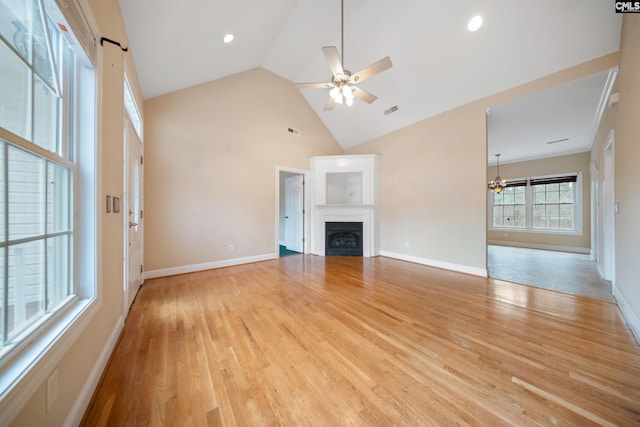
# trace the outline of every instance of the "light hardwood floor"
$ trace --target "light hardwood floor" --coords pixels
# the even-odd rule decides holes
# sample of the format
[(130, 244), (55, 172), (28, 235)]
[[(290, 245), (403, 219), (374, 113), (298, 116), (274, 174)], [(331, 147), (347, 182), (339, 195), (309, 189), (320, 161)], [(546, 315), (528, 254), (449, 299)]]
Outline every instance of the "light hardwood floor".
[(640, 425), (640, 349), (614, 303), (445, 271), (386, 258), (296, 256), (252, 264), (146, 281), (134, 303), (117, 347), (83, 420), (85, 426), (174, 425), (279, 425), (314, 426), (362, 425), (487, 425), (491, 426), (564, 425)]

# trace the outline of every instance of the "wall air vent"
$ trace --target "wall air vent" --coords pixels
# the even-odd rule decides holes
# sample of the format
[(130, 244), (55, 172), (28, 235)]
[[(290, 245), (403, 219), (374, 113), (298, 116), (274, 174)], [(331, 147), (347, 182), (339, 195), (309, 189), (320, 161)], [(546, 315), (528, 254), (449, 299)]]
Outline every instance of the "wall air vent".
[(288, 132), (294, 135), (299, 135), (300, 133), (300, 131), (296, 129), (292, 128), (288, 128)]
[(563, 138), (565, 139), (561, 139), (547, 142), (546, 144), (551, 145), (549, 144), (554, 144), (567, 141), (570, 139), (568, 138)]
[(388, 115), (397, 111), (398, 111), (398, 106), (396, 105), (384, 111), (384, 114), (387, 115)]

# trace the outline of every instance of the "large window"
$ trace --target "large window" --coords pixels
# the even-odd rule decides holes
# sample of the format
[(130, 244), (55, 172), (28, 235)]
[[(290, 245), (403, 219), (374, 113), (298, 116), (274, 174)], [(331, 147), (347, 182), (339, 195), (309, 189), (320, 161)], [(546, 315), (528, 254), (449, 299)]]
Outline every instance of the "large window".
[(76, 145), (78, 123), (80, 66), (76, 55), (59, 28), (49, 17), (41, 0), (0, 0), (0, 259), (0, 359), (4, 358), (27, 337), (31, 335), (76, 297), (78, 290), (74, 280), (74, 257), (76, 245), (74, 217), (75, 199), (74, 184), (77, 180)]
[(490, 215), (490, 228), (503, 228), (515, 230), (551, 232), (580, 232), (579, 227), (581, 220), (579, 181), (580, 174), (576, 173), (556, 176), (538, 177), (507, 181), (507, 187), (500, 193), (491, 192)]

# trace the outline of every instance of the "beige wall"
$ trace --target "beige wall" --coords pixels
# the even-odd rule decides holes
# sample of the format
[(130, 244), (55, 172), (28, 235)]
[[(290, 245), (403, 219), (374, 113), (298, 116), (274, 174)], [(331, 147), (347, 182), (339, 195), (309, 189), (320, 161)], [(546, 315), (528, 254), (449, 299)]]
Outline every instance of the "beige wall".
[[(58, 426), (63, 424), (77, 400), (88, 397), (80, 394), (81, 390), (105, 348), (105, 344), (114, 332), (118, 332), (122, 321), (123, 307), (123, 216), (114, 214), (104, 215), (99, 208), (98, 251), (98, 291), (102, 299), (102, 304), (98, 312), (72, 346), (64, 355), (58, 366), (58, 397), (50, 412), (46, 412), (46, 385), (42, 384), (24, 407), (12, 424), (16, 426)], [(123, 75), (125, 65), (131, 74), (134, 93), (139, 97), (140, 93), (134, 66), (131, 56), (120, 51), (116, 46), (106, 43), (104, 47), (98, 46), (99, 64), (97, 69), (98, 103), (98, 163), (99, 201), (104, 200), (104, 194), (123, 196)], [(117, 0), (88, 0), (100, 33), (129, 46)]]
[[(506, 164), (501, 164), (500, 175), (504, 180), (562, 173), (582, 172), (582, 227), (580, 235), (545, 233), (531, 233), (515, 231), (493, 230), (487, 230), (487, 238), (490, 243), (503, 244), (527, 247), (556, 247), (560, 249), (581, 249), (588, 252), (590, 248), (591, 231), (590, 224), (591, 220), (590, 209), (590, 175), (589, 166), (591, 157), (589, 152), (544, 159)], [(495, 166), (488, 168), (487, 181), (496, 176), (497, 171)]]
[(613, 67), (618, 64), (618, 54), (615, 53), (565, 70), (474, 102), (406, 127), (348, 150), (347, 154), (375, 153), (381, 155), (381, 250), (412, 257), (486, 270), (486, 243), (487, 205), (486, 189), (487, 171), (486, 108)]
[[(147, 100), (145, 104), (145, 270), (152, 271), (231, 259), (273, 254), (275, 246), (275, 215), (276, 165), (308, 170), (311, 156), (343, 154), (341, 148), (293, 84), (260, 67), (225, 78)], [(286, 130), (290, 127), (300, 130), (301, 134), (295, 137)], [(234, 244), (234, 252), (228, 252), (228, 244)]]
[[(640, 247), (640, 80), (640, 16), (627, 14), (623, 20), (621, 43), (620, 71), (615, 90), (619, 92), (620, 98), (615, 119), (615, 197), (620, 206), (620, 212), (615, 217), (615, 278), (614, 283), (617, 289), (617, 294), (624, 299), (635, 316), (636, 328), (640, 327), (640, 265), (639, 261)], [(636, 329), (636, 333), (640, 334), (640, 329)]]

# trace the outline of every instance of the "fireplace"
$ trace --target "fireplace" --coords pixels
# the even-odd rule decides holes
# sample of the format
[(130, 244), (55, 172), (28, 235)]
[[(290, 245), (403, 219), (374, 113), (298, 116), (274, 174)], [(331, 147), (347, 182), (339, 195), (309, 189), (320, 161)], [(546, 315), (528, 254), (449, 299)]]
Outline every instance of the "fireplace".
[(325, 255), (330, 256), (363, 256), (363, 222), (325, 222), (325, 234), (326, 238), (325, 249)]

